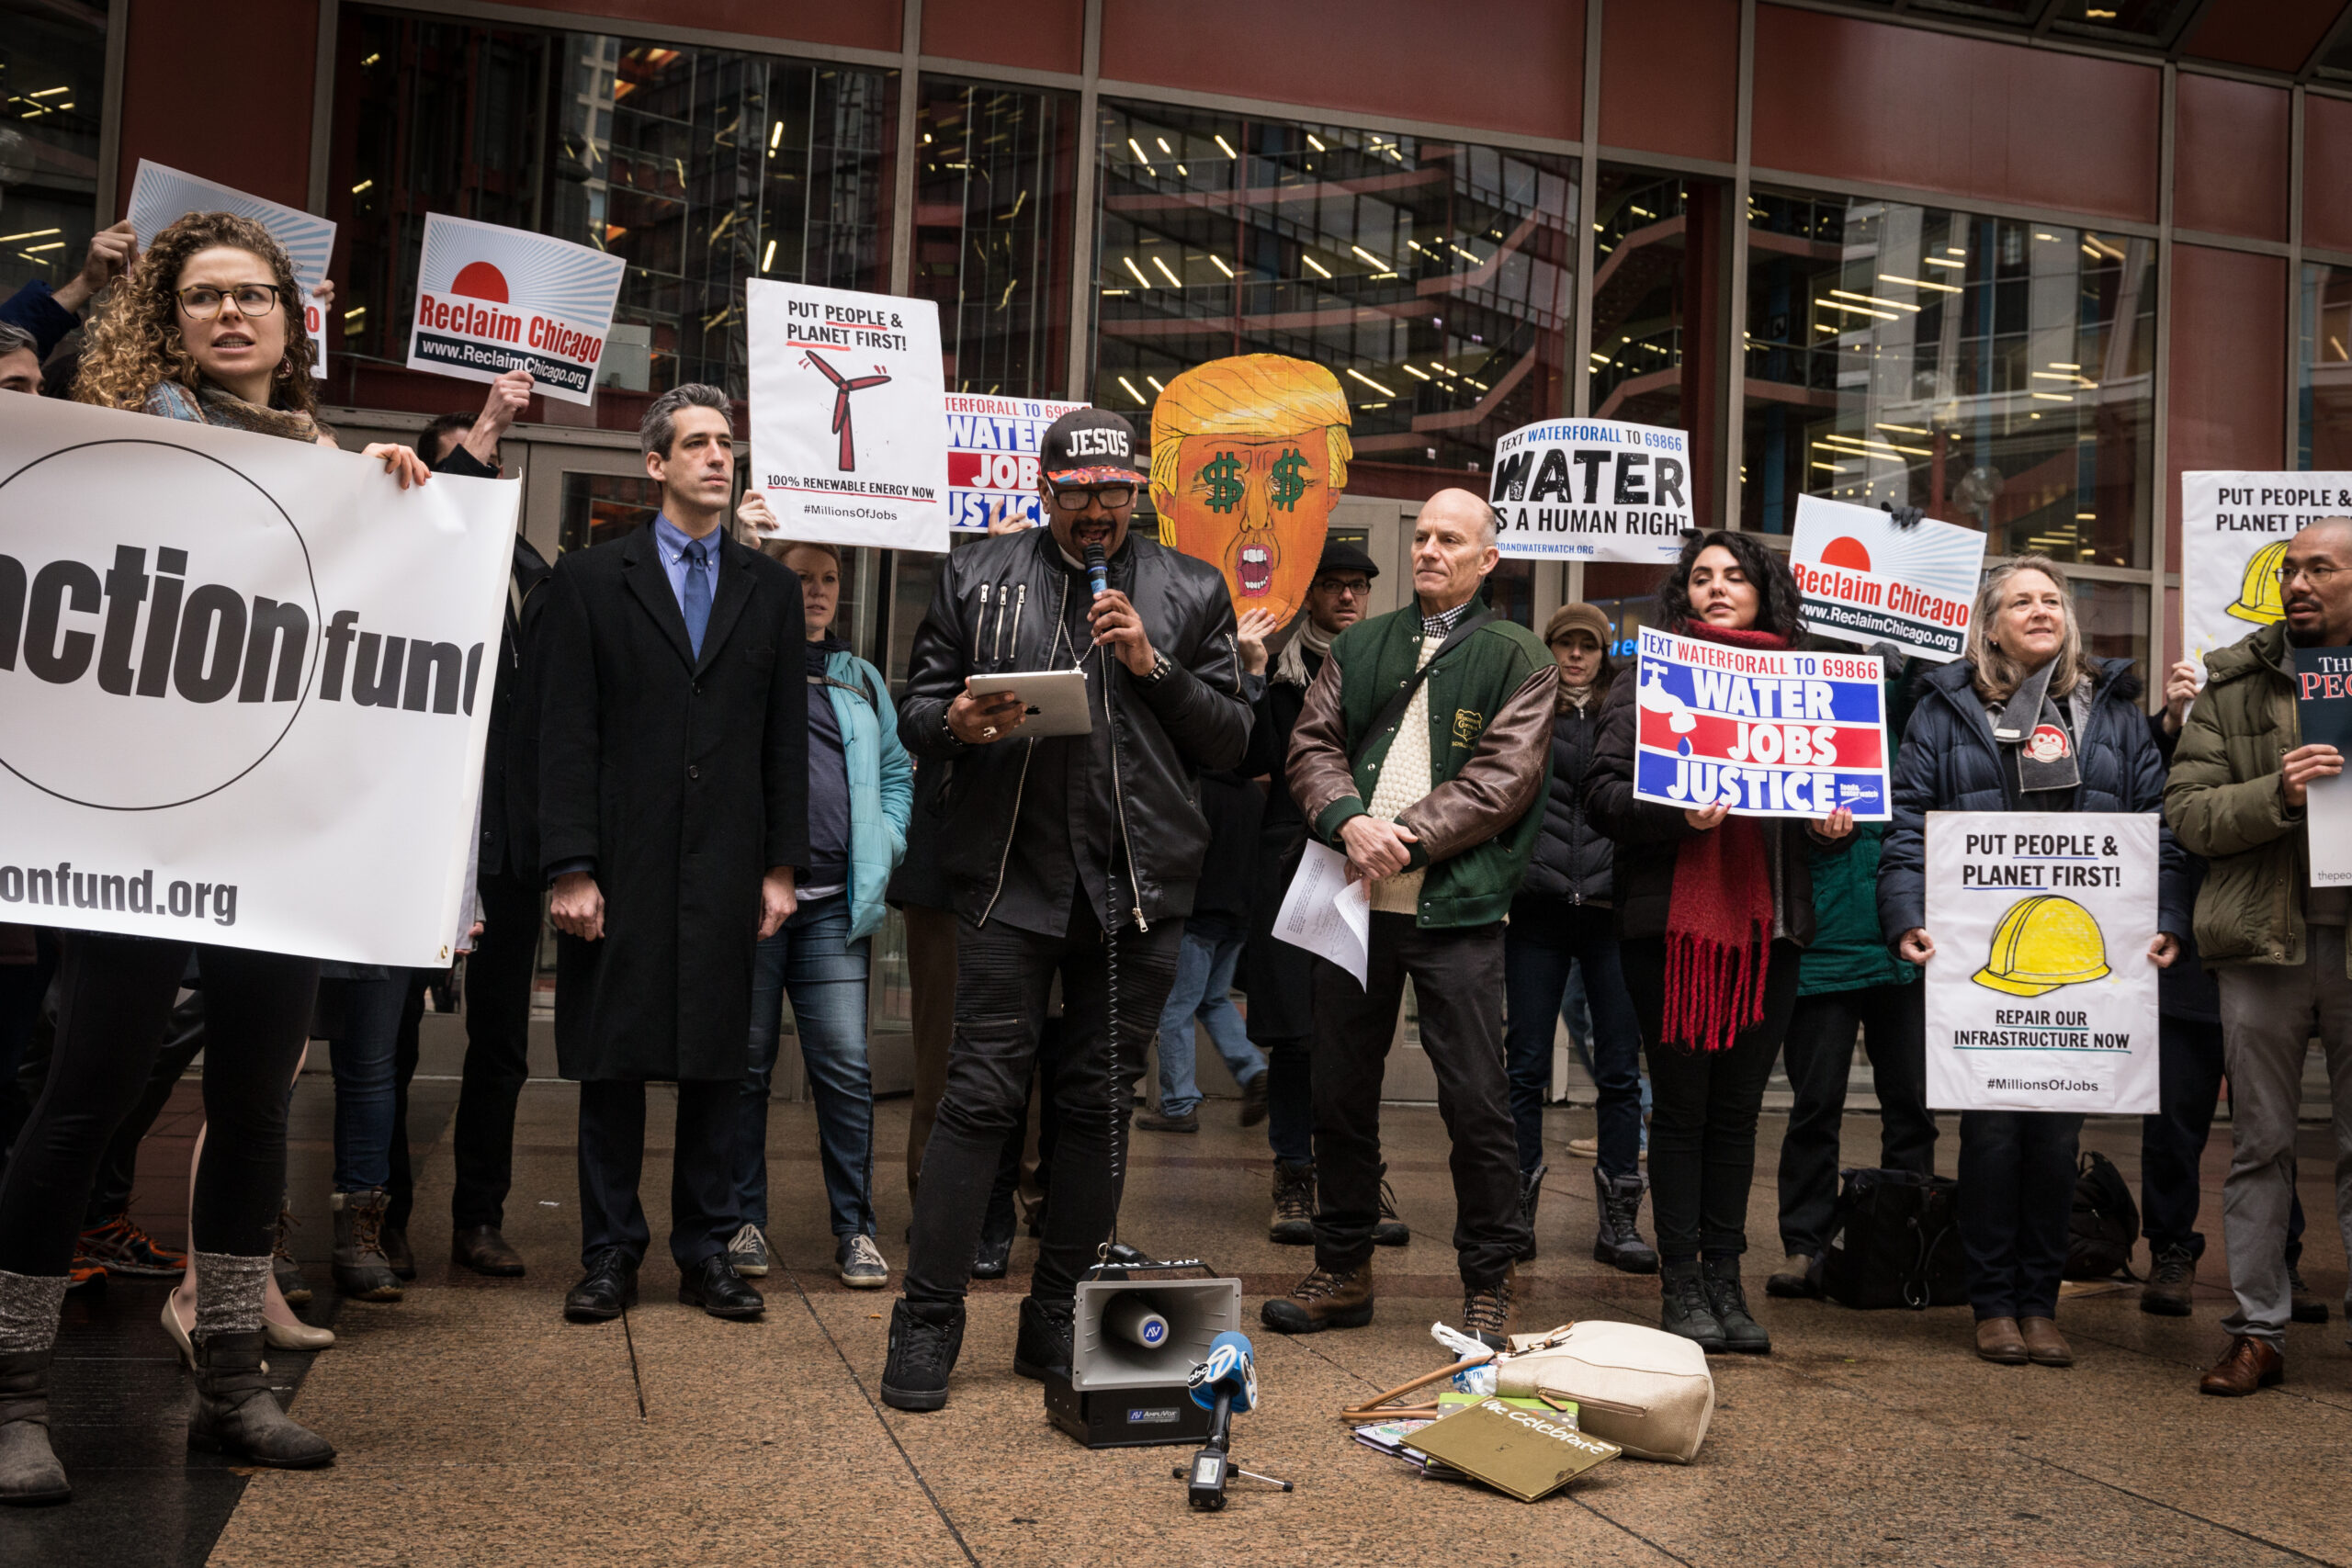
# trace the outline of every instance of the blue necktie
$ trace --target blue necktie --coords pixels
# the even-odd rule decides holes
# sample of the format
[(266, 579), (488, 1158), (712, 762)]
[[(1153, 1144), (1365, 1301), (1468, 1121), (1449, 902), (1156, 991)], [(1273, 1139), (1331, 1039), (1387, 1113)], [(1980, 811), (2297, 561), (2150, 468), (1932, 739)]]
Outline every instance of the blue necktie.
[(698, 660), (711, 608), (711, 590), (705, 570), (707, 548), (702, 540), (690, 543), (682, 554), (686, 568), (683, 597), (683, 611), (694, 656)]

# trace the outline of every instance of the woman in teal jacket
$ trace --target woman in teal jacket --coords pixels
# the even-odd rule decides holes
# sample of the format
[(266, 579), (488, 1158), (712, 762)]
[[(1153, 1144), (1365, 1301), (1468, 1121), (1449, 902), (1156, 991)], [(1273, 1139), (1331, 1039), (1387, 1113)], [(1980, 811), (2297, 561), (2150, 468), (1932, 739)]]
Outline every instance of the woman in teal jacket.
[(749, 1065), (743, 1088), (736, 1195), (741, 1224), (729, 1249), (737, 1272), (756, 1277), (767, 1273), (766, 1113), (785, 997), (790, 997), (800, 1053), (811, 1084), (840, 1279), (854, 1289), (886, 1285), (888, 1268), (876, 1246), (871, 1187), (873, 1101), (867, 1054), (866, 1003), (871, 937), (884, 919), (884, 889), (904, 852), (913, 782), (910, 762), (899, 739), (896, 711), (881, 673), (830, 634), (842, 585), (840, 553), (831, 545), (793, 542), (780, 555), (801, 577), (808, 639), (810, 864), (801, 881), (797, 912), (756, 949)]

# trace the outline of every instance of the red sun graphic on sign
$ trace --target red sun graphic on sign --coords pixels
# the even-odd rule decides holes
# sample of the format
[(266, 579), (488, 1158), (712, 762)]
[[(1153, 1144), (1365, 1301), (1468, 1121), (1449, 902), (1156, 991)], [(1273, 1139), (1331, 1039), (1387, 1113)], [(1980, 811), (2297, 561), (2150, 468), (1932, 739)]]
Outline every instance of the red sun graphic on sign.
[(497, 268), (487, 262), (475, 260), (459, 270), (451, 283), (451, 293), (499, 303), (508, 302), (509, 295), (506, 280)]
[(1834, 540), (1824, 548), (1820, 558), (1823, 566), (1869, 573), (1872, 567), (1867, 548), (1858, 540), (1850, 536), (1842, 536)]

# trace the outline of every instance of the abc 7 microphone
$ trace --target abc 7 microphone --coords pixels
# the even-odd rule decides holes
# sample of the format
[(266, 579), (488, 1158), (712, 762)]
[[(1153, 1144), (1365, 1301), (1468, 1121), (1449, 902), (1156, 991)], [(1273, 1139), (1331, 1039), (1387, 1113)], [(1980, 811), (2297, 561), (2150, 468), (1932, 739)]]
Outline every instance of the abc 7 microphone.
[(1189, 1506), (1206, 1511), (1221, 1510), (1227, 1503), (1225, 1487), (1229, 1467), (1230, 1418), (1234, 1413), (1249, 1411), (1259, 1400), (1251, 1341), (1241, 1333), (1227, 1331), (1219, 1333), (1212, 1342), (1207, 1359), (1191, 1371), (1187, 1385), (1194, 1404), (1214, 1413), (1210, 1434), (1187, 1472)]

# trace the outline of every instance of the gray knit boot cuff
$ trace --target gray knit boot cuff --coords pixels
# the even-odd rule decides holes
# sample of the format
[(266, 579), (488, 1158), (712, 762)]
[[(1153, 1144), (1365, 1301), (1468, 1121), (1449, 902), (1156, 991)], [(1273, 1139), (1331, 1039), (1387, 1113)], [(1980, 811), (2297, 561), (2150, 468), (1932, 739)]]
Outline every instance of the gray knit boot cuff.
[(252, 1333), (262, 1330), (266, 1290), (273, 1262), (268, 1255), (252, 1257), (197, 1252), (198, 1314), (193, 1337), (200, 1341), (215, 1334)]
[(29, 1276), (0, 1270), (0, 1355), (48, 1350), (56, 1338), (62, 1307), (70, 1282), (67, 1276)]

